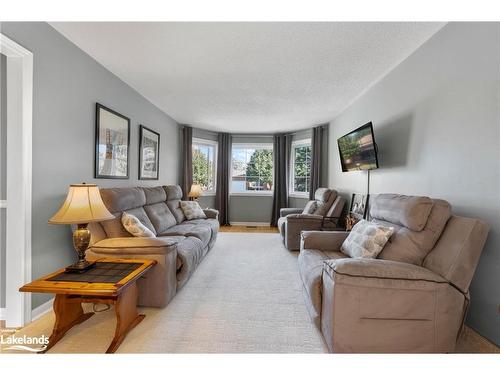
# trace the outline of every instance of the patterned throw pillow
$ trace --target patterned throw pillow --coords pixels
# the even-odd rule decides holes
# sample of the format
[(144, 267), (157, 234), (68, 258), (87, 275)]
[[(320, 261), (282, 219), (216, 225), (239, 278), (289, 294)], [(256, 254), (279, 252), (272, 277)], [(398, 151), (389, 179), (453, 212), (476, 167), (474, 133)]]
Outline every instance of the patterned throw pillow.
[(152, 231), (139, 221), (139, 219), (135, 216), (124, 212), (122, 215), (121, 220), (123, 226), (127, 231), (135, 237), (156, 237)]
[(304, 208), (302, 214), (313, 214), (314, 212), (317, 208), (317, 202), (314, 200), (312, 200), (308, 202)]
[(202, 209), (197, 201), (180, 201), (180, 205), (183, 212), (187, 219), (187, 220), (202, 219), (206, 219), (206, 216)]
[(352, 229), (348, 236), (341, 246), (341, 252), (353, 258), (376, 258), (382, 250), (394, 231), (394, 227), (387, 227), (361, 219)]

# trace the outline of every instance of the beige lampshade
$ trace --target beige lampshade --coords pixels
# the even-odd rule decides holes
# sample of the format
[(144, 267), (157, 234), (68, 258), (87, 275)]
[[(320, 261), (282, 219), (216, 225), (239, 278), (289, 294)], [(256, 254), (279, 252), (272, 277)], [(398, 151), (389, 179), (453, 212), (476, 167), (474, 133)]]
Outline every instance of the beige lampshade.
[(200, 197), (203, 193), (201, 186), (197, 184), (192, 184), (191, 189), (188, 195), (188, 197), (196, 198)]
[(65, 201), (58, 211), (49, 221), (50, 224), (82, 224), (113, 219), (114, 217), (107, 209), (102, 200), (100, 195), (99, 188), (94, 184), (71, 184)]

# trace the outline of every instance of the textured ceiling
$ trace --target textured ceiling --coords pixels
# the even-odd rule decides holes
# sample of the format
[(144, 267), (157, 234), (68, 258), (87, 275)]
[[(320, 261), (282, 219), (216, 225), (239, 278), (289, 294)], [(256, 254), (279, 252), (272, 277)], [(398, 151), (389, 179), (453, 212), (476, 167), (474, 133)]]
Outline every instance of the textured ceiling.
[(50, 23), (57, 30), (178, 122), (213, 130), (245, 133), (282, 131), (300, 129), (331, 120), (374, 83), (408, 56), (444, 25), (440, 23), (340, 23), (156, 23), (65, 23)]

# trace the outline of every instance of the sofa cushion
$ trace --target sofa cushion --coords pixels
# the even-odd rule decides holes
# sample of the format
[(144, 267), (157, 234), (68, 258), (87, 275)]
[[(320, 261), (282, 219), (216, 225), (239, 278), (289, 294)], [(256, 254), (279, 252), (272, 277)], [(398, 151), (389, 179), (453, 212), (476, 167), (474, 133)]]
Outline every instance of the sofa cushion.
[(298, 262), (299, 272), (303, 286), (306, 301), (306, 305), (313, 321), (319, 326), (319, 318), (321, 314), (321, 308), (322, 296), (321, 298), (323, 264), (325, 260), (332, 259), (340, 259), (348, 257), (340, 252), (332, 251), (323, 251), (311, 249), (304, 249), (299, 252)]
[(380, 253), (394, 231), (394, 227), (389, 227), (374, 223), (364, 220), (360, 220), (352, 229), (340, 248), (342, 252), (352, 258), (369, 258), (374, 259)]
[(206, 216), (202, 209), (197, 201), (181, 201), (180, 204), (182, 210), (187, 219), (187, 220), (202, 219), (206, 219)]
[(182, 198), (182, 189), (177, 185), (169, 185), (163, 187), (166, 193), (167, 197), (167, 204), (169, 208), (173, 214), (176, 219), (177, 223), (179, 224), (186, 220), (185, 216), (180, 206), (180, 202)]
[(337, 197), (337, 193), (335, 190), (324, 188), (320, 188), (316, 190), (315, 197), (317, 204), (317, 206), (313, 214), (318, 215), (325, 216), (331, 207), (333, 203)]
[(145, 204), (148, 205), (154, 204), (156, 203), (165, 202), (167, 198), (166, 192), (162, 186), (158, 186), (156, 187), (144, 187), (142, 188), (145, 194), (146, 202)]
[(312, 214), (316, 211), (318, 203), (314, 200), (310, 200), (312, 201), (308, 201), (304, 208), (302, 212), (304, 214)]
[(100, 223), (105, 233), (107, 238), (131, 237), (133, 236), (123, 227), (121, 220), (122, 212), (118, 212), (120, 213), (114, 214), (115, 218), (110, 220), (107, 220)]
[(207, 218), (209, 219), (196, 219), (189, 221), (190, 224), (194, 224), (199, 225), (210, 227), (213, 233), (218, 233), (220, 226), (219, 221), (216, 219)]
[(203, 249), (204, 247), (202, 241), (194, 237), (187, 237), (177, 244), (177, 254), (178, 258), (177, 269), (177, 290), (179, 290), (187, 281), (203, 258)]
[(173, 235), (198, 238), (202, 243), (204, 248), (208, 245), (212, 236), (212, 231), (210, 227), (201, 225), (191, 224), (186, 222), (186, 223), (176, 225), (168, 229), (160, 234), (160, 236), (169, 236)]
[(135, 237), (156, 237), (155, 234), (144, 225), (133, 215), (124, 212), (122, 215), (121, 221), (124, 228), (131, 234)]
[(161, 202), (145, 206), (144, 209), (151, 221), (157, 233), (161, 233), (178, 223), (165, 202)]
[(380, 194), (371, 200), (370, 209), (370, 216), (375, 219), (393, 223), (407, 228), (413, 231), (420, 231), (424, 229), (432, 209), (433, 205), (433, 201), (429, 197), (399, 195), (395, 194)]
[(451, 207), (449, 203), (443, 200), (432, 200), (433, 205), (429, 216), (425, 226), (422, 231), (413, 231), (405, 226), (399, 226), (390, 222), (377, 219), (373, 219), (374, 222), (387, 226), (393, 226), (395, 230), (389, 241), (379, 255), (379, 259), (391, 260), (419, 265), (421, 265), (426, 256), (434, 247), (451, 215)]
[[(100, 222), (108, 238), (129, 237), (133, 236), (123, 227), (121, 220), (122, 212), (112, 213), (116, 217), (113, 219)], [(156, 235), (157, 232), (149, 219), (143, 207), (139, 207), (137, 208), (131, 209), (124, 211), (134, 216), (144, 225)]]
[(135, 208), (144, 206), (146, 203), (146, 197), (144, 192), (142, 188), (137, 187), (133, 188), (116, 188), (100, 189), (100, 193), (103, 201), (109, 211), (113, 213), (116, 213)]

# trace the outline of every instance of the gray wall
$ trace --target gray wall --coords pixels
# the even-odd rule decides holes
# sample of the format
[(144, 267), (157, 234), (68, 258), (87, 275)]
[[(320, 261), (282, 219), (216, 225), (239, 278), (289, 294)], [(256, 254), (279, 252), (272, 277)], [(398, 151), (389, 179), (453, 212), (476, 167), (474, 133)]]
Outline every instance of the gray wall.
[[(1, 54), (0, 55), (0, 200), (6, 200), (6, 127), (7, 121), (6, 104), (6, 56)], [(6, 209), (0, 209), (0, 308), (5, 308), (5, 286), (6, 264), (5, 260), (6, 253), (5, 232), (6, 228), (5, 217)]]
[[(171, 184), (178, 182), (178, 124), (168, 116), (45, 23), (2, 23), (0, 31), (34, 53), (33, 163), (32, 276), (36, 278), (69, 264), (75, 260), (72, 244), (70, 226), (50, 225), (46, 222), (63, 202), (69, 184), (85, 181), (95, 183), (102, 187)], [(94, 123), (96, 102), (106, 105), (131, 119), (130, 162), (130, 180), (93, 179), (94, 147)], [(138, 181), (138, 127), (141, 123), (161, 133), (160, 168), (160, 181)], [(33, 294), (33, 308), (48, 300), (51, 296)]]
[(379, 147), (381, 169), (372, 172), (371, 193), (393, 192), (405, 194), (424, 195), (449, 200), (456, 214), (480, 218), (491, 224), (491, 231), (471, 287), (472, 301), (467, 321), (470, 326), (498, 345), (500, 341), (499, 287), (500, 283), (500, 88), (499, 80), (500, 54), (500, 27), (498, 23), (454, 23), (446, 26), (414, 53), (381, 80), (330, 124), (330, 185), (335, 186), (348, 197), (352, 192), (366, 192), (366, 172), (342, 173), (336, 141), (340, 136), (369, 121), (373, 121), (376, 140)]

